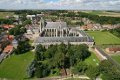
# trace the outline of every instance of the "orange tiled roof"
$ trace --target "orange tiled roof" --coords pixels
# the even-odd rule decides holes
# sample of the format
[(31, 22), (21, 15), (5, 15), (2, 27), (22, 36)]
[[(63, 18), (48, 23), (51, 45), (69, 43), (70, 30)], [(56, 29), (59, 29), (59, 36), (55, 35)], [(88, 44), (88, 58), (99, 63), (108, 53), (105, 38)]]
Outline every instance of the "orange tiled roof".
[(16, 27), (13, 25), (4, 25), (3, 28), (7, 29)]
[(109, 48), (109, 51), (116, 51), (114, 52), (119, 51), (120, 51), (120, 47), (115, 47), (117, 48)]
[(8, 45), (4, 50), (3, 52), (6, 53), (8, 53), (13, 50), (13, 46), (12, 45)]
[(12, 35), (8, 35), (8, 39), (10, 40), (14, 40), (14, 36)]
[(85, 26), (82, 26), (83, 29), (92, 29), (93, 27), (93, 25), (91, 24), (89, 24)]

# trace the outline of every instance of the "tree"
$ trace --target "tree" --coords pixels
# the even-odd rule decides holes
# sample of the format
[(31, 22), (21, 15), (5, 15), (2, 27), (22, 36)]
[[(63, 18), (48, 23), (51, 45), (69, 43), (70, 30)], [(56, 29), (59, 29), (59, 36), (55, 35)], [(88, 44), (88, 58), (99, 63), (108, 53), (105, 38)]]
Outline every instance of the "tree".
[[(52, 73), (54, 74), (53, 70), (56, 69), (58, 69), (58, 71), (54, 72), (58, 74), (59, 72), (59, 70), (64, 69), (65, 69), (69, 68), (74, 67), (75, 70), (73, 70), (78, 72), (79, 73), (83, 73), (81, 74), (85, 73), (87, 66), (84, 62), (81, 62), (85, 59), (90, 56), (90, 52), (88, 51), (88, 47), (85, 45), (72, 45), (70, 44), (66, 45), (63, 43), (59, 44), (61, 45), (53, 45), (49, 46), (46, 50), (42, 45), (38, 45), (36, 48), (35, 55), (35, 61), (36, 59), (37, 63), (41, 63), (42, 64), (37, 66), (39, 67), (36, 66), (37, 70), (36, 68), (37, 72), (36, 70), (36, 77), (39, 73), (40, 75), (37, 77), (43, 77), (50, 74), (46, 74), (48, 73)], [(42, 69), (44, 70), (39, 70)]]
[(80, 26), (84, 25), (84, 22), (76, 22), (76, 25), (80, 25)]
[(9, 30), (9, 34), (14, 35), (14, 28), (13, 28)]
[(32, 24), (31, 20), (28, 19), (24, 21), (23, 24), (24, 26)]
[(9, 30), (9, 34), (16, 36), (19, 35), (26, 33), (26, 29), (27, 28), (23, 27), (23, 25), (16, 25), (16, 27)]
[(101, 62), (99, 68), (99, 69), (102, 74), (102, 78), (105, 80), (120, 80), (120, 71), (117, 67), (117, 66), (112, 64), (112, 63), (107, 60), (105, 60)]
[(0, 19), (0, 24), (13, 24), (14, 20), (15, 19)]
[(64, 58), (65, 58), (63, 53), (59, 52), (56, 54), (55, 53), (54, 60), (55, 65), (56, 65), (60, 68), (64, 67)]
[(19, 41), (18, 44), (16, 51), (15, 49), (15, 54), (22, 54), (30, 50), (30, 46), (31, 47), (28, 41)]
[(73, 70), (72, 70), (74, 74), (84, 74), (87, 69), (87, 67), (88, 67), (86, 63), (82, 62), (80, 62), (76, 65), (75, 65)]
[(86, 75), (93, 80), (94, 80), (98, 77), (96, 76), (99, 76), (100, 72), (99, 73), (99, 68), (97, 67), (89, 66), (87, 70), (86, 71)]
[(120, 38), (120, 28), (115, 28), (117, 29), (113, 29), (109, 30), (112, 34)]
[(44, 54), (45, 57), (49, 59), (53, 57), (54, 57), (54, 56), (56, 53), (57, 49), (57, 45), (52, 46), (54, 45), (50, 45), (50, 47), (48, 47), (48, 48)]
[(30, 78), (34, 77), (35, 67), (36, 61), (34, 59), (29, 66), (28, 65), (27, 71), (29, 78)]
[(44, 60), (44, 52), (46, 51), (44, 47), (40, 44), (40, 46), (39, 44), (36, 48), (35, 55), (35, 59), (38, 61)]
[(50, 70), (47, 65), (42, 63), (43, 62), (37, 62), (35, 66), (36, 66), (35, 75), (37, 78), (40, 78), (48, 76), (50, 72)]
[(42, 72), (43, 68), (42, 67), (42, 63), (36, 63), (35, 68), (36, 66), (35, 72), (35, 76), (38, 78), (42, 78), (43, 77)]

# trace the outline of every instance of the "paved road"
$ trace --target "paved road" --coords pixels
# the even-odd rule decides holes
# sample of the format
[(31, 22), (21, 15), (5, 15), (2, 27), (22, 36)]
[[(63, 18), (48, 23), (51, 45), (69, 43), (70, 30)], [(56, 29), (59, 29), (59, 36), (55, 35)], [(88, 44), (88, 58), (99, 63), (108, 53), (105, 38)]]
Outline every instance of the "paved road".
[(73, 77), (69, 76), (65, 76), (63, 77), (59, 76), (53, 77), (49, 78), (51, 77), (47, 78), (40, 78), (40, 80), (63, 80), (73, 78), (77, 78), (82, 79), (89, 80), (89, 77), (88, 77), (84, 75), (79, 75), (81, 76), (75, 75)]
[(7, 55), (8, 54), (2, 53), (0, 56), (0, 64), (2, 62)]
[(101, 53), (102, 55), (106, 56), (107, 59), (115, 65), (120, 69), (120, 64), (114, 60), (101, 49), (98, 47), (95, 48), (98, 49)]

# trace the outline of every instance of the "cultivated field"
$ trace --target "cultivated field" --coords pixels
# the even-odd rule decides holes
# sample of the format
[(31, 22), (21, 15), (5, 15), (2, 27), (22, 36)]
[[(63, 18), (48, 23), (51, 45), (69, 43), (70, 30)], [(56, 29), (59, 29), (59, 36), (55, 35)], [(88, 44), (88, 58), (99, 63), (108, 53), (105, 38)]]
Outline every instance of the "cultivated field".
[(95, 31), (87, 31), (88, 34), (94, 38), (96, 45), (109, 44), (120, 44), (120, 38), (119, 38), (115, 36), (109, 32)]
[(0, 20), (2, 18), (6, 18), (8, 16), (13, 16), (14, 14), (14, 12), (0, 12)]
[(82, 11), (84, 12), (96, 15), (103, 16), (107, 16), (116, 17), (120, 17), (120, 13), (114, 12), (101, 11)]
[(6, 78), (19, 80), (23, 80), (24, 78), (28, 78), (26, 71), (26, 70), (28, 66), (31, 62), (33, 60), (34, 56), (32, 52), (29, 52), (24, 54), (18, 55), (13, 55), (9, 58), (5, 59), (0, 65), (0, 78)]

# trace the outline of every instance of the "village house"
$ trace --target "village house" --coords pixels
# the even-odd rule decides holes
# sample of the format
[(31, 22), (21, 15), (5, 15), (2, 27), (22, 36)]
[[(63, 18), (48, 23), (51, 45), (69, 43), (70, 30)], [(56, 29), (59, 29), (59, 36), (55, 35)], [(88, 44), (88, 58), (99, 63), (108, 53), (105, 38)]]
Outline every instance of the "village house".
[(88, 25), (84, 25), (79, 28), (82, 30), (92, 30), (93, 28), (93, 24), (86, 24)]
[(9, 41), (13, 41), (14, 40), (14, 36), (12, 35), (6, 35), (9, 37), (7, 37)]
[(3, 28), (8, 30), (9, 29), (16, 27), (13, 25), (3, 25)]
[(12, 53), (14, 49), (12, 45), (9, 45), (5, 47), (1, 55), (0, 56), (0, 63), (6, 58), (10, 56)]
[(120, 52), (120, 47), (110, 47), (112, 48), (108, 48), (104, 49), (107, 51), (105, 52), (111, 53), (115, 53)]
[(15, 38), (12, 42), (13, 47), (16, 49), (18, 45), (18, 42)]
[(5, 54), (10, 55), (12, 53), (13, 49), (14, 49), (12, 45), (8, 45), (8, 47), (7, 45), (3, 51), (3, 53), (7, 53)]

